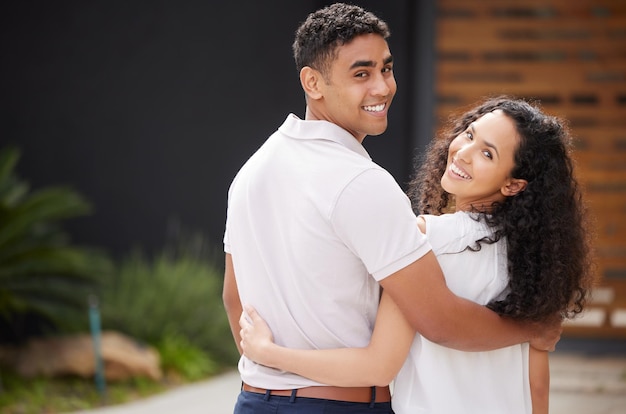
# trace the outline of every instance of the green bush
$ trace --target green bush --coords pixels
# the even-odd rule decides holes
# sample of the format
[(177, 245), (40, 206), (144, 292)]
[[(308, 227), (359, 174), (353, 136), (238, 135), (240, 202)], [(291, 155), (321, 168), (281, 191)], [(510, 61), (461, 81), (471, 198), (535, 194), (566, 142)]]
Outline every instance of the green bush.
[(161, 360), (161, 367), (168, 376), (172, 374), (181, 376), (187, 380), (193, 381), (205, 378), (218, 372), (219, 367), (217, 363), (209, 357), (206, 353), (190, 343), (187, 339), (179, 334), (166, 334), (157, 345)]
[[(238, 354), (230, 330), (221, 297), (223, 282), (223, 260), (212, 254), (194, 248), (192, 243), (180, 243), (150, 259), (140, 252), (135, 252), (121, 262), (116, 273), (103, 287), (101, 302), (102, 328), (118, 330), (167, 352), (164, 362), (169, 363), (185, 355), (173, 356), (172, 349), (177, 349), (188, 356), (192, 348), (203, 351), (212, 362), (206, 363), (208, 373), (212, 363), (222, 366), (236, 364)], [(192, 354), (191, 359), (198, 357)]]
[(97, 289), (97, 280), (105, 278), (111, 269), (111, 262), (103, 252), (72, 245), (67, 234), (62, 230), (60, 222), (66, 219), (91, 213), (91, 206), (75, 191), (60, 186), (31, 191), (28, 184), (17, 177), (13, 171), (21, 153), (15, 148), (0, 149), (0, 343), (24, 341), (30, 337), (76, 329), (80, 321), (85, 318), (88, 294)]

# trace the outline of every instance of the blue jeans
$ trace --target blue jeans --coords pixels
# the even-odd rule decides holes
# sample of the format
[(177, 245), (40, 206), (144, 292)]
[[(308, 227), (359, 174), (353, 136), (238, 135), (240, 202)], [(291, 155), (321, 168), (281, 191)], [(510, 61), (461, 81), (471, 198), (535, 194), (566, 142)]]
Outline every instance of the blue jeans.
[(267, 395), (245, 391), (241, 391), (238, 397), (233, 414), (334, 414), (338, 413), (353, 414), (393, 414), (390, 402), (384, 402), (371, 404), (369, 403), (347, 402), (314, 398), (281, 396)]

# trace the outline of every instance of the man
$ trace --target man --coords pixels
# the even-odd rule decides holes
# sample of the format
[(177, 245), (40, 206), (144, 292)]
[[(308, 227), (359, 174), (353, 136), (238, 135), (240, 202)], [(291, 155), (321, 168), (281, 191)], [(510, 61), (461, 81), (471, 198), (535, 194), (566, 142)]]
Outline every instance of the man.
[[(307, 105), (304, 121), (292, 114), (243, 166), (230, 187), (225, 238), (226, 265), (224, 287), (224, 301), (234, 337), (239, 347), (239, 320), (243, 303), (253, 305), (270, 325), (277, 343), (292, 348), (362, 347), (368, 345), (380, 295), (379, 285), (386, 289), (415, 329), (433, 342), (464, 350), (488, 350), (528, 341), (540, 349), (551, 349), (558, 338), (558, 327), (539, 338), (540, 327), (515, 325), (478, 304), (455, 297), (447, 288), (437, 260), (417, 225), (407, 197), (389, 173), (373, 162), (362, 145), (365, 136), (382, 134), (387, 126), (387, 114), (396, 90), (392, 57), (386, 41), (390, 31), (382, 20), (357, 6), (334, 4), (311, 14), (295, 33), (294, 55)], [(292, 412), (391, 412), (389, 387), (355, 388), (329, 387), (299, 376), (260, 366), (242, 356), (239, 366), (243, 382), (235, 413)]]

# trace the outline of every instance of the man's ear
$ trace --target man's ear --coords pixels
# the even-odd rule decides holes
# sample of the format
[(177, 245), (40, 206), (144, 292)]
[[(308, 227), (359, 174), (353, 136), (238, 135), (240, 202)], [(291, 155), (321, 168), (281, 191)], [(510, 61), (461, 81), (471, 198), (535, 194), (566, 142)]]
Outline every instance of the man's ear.
[(322, 82), (324, 82), (320, 72), (308, 66), (306, 66), (301, 69), (300, 74), (300, 79), (302, 87), (307, 96), (313, 99), (320, 99), (323, 95), (320, 87)]
[(501, 193), (505, 196), (509, 197), (514, 196), (520, 193), (525, 190), (528, 184), (527, 180), (522, 179), (510, 178), (507, 182), (501, 189)]

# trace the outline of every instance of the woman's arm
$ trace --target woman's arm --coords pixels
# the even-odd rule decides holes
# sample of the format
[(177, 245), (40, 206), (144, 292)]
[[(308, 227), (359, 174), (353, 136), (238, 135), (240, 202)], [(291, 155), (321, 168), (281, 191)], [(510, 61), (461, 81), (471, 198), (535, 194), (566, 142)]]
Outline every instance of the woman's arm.
[(389, 296), (383, 293), (373, 333), (369, 345), (363, 348), (342, 348), (322, 350), (307, 350), (286, 348), (275, 344), (268, 326), (253, 308), (247, 306), (240, 319), (241, 333), (241, 341), (240, 346), (245, 356), (261, 364), (300, 375), (322, 383), (337, 386), (386, 386), (392, 381), (405, 360), (414, 337), (415, 333)]
[(548, 414), (549, 410), (549, 399), (550, 377), (548, 352), (538, 350), (530, 346), (529, 357), (529, 375), (533, 414)]

